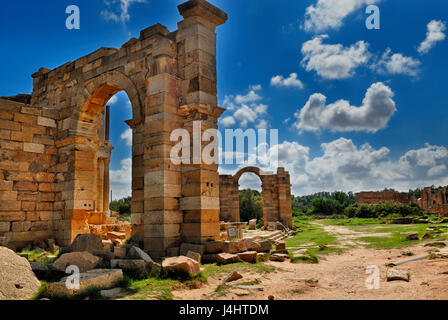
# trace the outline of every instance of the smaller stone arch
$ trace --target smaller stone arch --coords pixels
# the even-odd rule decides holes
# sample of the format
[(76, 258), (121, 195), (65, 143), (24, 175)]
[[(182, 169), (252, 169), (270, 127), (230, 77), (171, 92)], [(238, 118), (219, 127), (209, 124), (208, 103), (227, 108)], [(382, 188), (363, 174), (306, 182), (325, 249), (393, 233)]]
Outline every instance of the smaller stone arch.
[(241, 169), (233, 175), (220, 175), (220, 218), (222, 221), (235, 222), (240, 222), (239, 201), (239, 180), (244, 173), (254, 173), (259, 177), (262, 183), (263, 211), (263, 220), (266, 227), (271, 223), (279, 221), (290, 227), (292, 226), (292, 213), (290, 175), (284, 168), (278, 168), (277, 173), (263, 171), (259, 168), (255, 167), (246, 167)]

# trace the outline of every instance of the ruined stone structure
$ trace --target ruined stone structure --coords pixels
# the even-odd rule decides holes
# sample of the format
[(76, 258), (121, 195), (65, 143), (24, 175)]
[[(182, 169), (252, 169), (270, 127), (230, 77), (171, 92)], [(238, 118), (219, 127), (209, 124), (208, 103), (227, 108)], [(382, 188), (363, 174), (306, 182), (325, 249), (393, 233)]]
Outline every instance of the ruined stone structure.
[(278, 168), (277, 174), (270, 172), (264, 172), (255, 167), (246, 167), (237, 172), (235, 175), (220, 175), (220, 216), (222, 221), (236, 222), (240, 222), (239, 199), (239, 180), (242, 175), (249, 172), (257, 175), (260, 179), (262, 183), (263, 213), (263, 218), (265, 226), (272, 222), (280, 221), (285, 225), (291, 227), (292, 223), (291, 188), (289, 173), (283, 168)]
[(381, 192), (362, 192), (355, 194), (355, 204), (378, 204), (388, 202), (392, 202), (399, 203), (407, 205), (411, 203), (408, 193), (402, 193), (390, 191), (385, 191)]
[(427, 187), (422, 190), (421, 197), (417, 201), (417, 203), (422, 210), (427, 213), (437, 214), (440, 216), (448, 216), (448, 206), (446, 194), (446, 188), (435, 189), (431, 187)]
[[(104, 135), (105, 105), (110, 98), (123, 89), (132, 103), (133, 118), (127, 122), (133, 131), (132, 156), (132, 232), (143, 241), (145, 249), (154, 257), (164, 256), (169, 248), (178, 247), (181, 242), (199, 243), (219, 238), (219, 178), (217, 165), (174, 165), (170, 160), (171, 143), (170, 136), (173, 129), (182, 128), (193, 132), (193, 121), (200, 121), (202, 131), (217, 127), (217, 120), (224, 110), (217, 106), (216, 40), (215, 28), (226, 21), (227, 14), (203, 0), (192, 0), (178, 6), (183, 19), (173, 33), (159, 23), (140, 32), (140, 37), (131, 39), (119, 49), (102, 48), (86, 56), (52, 70), (42, 68), (33, 75), (33, 95), (0, 100), (0, 237), (11, 244), (17, 245), (38, 239), (54, 238), (62, 245), (68, 245), (77, 234), (89, 232), (89, 218), (99, 214), (100, 220), (108, 213), (108, 169), (111, 147)], [(268, 207), (267, 217), (275, 215)], [(278, 196), (272, 193), (269, 197), (274, 201)]]

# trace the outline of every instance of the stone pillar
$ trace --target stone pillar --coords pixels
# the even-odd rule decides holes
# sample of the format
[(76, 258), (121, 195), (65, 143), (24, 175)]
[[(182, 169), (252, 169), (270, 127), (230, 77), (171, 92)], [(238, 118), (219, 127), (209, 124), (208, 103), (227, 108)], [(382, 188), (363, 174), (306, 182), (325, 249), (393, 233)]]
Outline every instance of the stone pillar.
[(234, 177), (231, 175), (220, 175), (220, 184), (219, 188), (220, 202), (220, 220), (228, 222), (240, 222), (239, 205), (239, 199), (238, 182), (234, 181)]
[(173, 144), (170, 140), (171, 131), (182, 127), (181, 120), (177, 113), (179, 100), (178, 96), (180, 80), (177, 76), (176, 56), (177, 52), (175, 43), (167, 38), (168, 32), (165, 28), (161, 28), (162, 37), (154, 43), (152, 76), (147, 79), (147, 93), (144, 130), (144, 213), (143, 219), (144, 229), (144, 248), (153, 257), (157, 258), (165, 256), (168, 248), (179, 246), (182, 220), (182, 214), (179, 207), (179, 199), (181, 195), (181, 167), (173, 164), (170, 158), (171, 149)]
[(291, 190), (290, 177), (289, 173), (284, 170), (284, 168), (278, 168), (277, 172), (278, 186), (277, 184), (278, 196), (279, 219), (282, 223), (289, 227), (293, 226), (292, 225), (292, 209)]
[[(217, 120), (224, 110), (217, 106), (216, 44), (216, 27), (224, 23), (227, 19), (227, 15), (216, 7), (203, 0), (192, 0), (178, 6), (180, 14), (184, 17), (184, 21), (179, 22), (177, 36), (179, 75), (181, 79), (180, 113), (184, 118), (184, 127), (193, 139), (194, 126), (200, 127), (195, 143), (200, 142), (203, 132), (209, 129), (217, 129)], [(211, 240), (219, 239), (219, 183), (218, 164), (193, 164), (182, 165), (182, 195), (180, 206), (183, 213), (184, 221), (182, 228), (182, 240), (191, 243), (201, 243)], [(191, 144), (192, 158), (194, 146)]]
[(133, 133), (132, 138), (133, 142), (132, 153), (132, 200), (131, 213), (132, 235), (137, 236), (142, 243), (144, 239), (144, 226), (143, 222), (144, 208), (144, 176), (145, 172), (144, 155), (144, 132), (145, 127), (143, 118), (135, 119), (126, 121)]
[(110, 163), (110, 158), (106, 159), (105, 158), (103, 164), (104, 170), (104, 175), (103, 182), (104, 180), (103, 195), (103, 209), (102, 211), (106, 213), (109, 217), (109, 213), (110, 193), (110, 167), (109, 169)]

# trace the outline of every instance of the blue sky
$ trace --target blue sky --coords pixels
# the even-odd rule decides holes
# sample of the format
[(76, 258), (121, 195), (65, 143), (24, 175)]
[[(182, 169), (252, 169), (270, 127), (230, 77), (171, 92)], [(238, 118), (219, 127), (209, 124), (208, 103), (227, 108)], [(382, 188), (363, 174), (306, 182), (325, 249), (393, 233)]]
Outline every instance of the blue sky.
[[(341, 2), (326, 0), (281, 0), (273, 2), (266, 0), (210, 0), (229, 15), (227, 23), (217, 29), (218, 94), (220, 106), (227, 108), (220, 121), (220, 128), (266, 128), (279, 129), (279, 163), (290, 171), (294, 194), (300, 195), (323, 190), (374, 190), (392, 187), (401, 190), (435, 184), (448, 184), (447, 114), (446, 76), (448, 68), (448, 49), (445, 37), (448, 8), (447, 1), (351, 0)], [(2, 46), (0, 53), (0, 96), (32, 92), (32, 74), (41, 67), (53, 68), (92, 52), (102, 46), (118, 48), (131, 37), (138, 37), (140, 30), (159, 22), (174, 30), (181, 19), (176, 8), (183, 0), (80, 0), (36, 1), (19, 0), (3, 2), (0, 23)], [(129, 166), (130, 148), (125, 142), (127, 126), (122, 122), (132, 117), (125, 93), (120, 93), (112, 107), (112, 142), (115, 147), (112, 162), (112, 186), (117, 197), (129, 193)], [(81, 30), (66, 30), (65, 25), (65, 8), (72, 4), (79, 6), (81, 13)], [(380, 30), (368, 30), (365, 25), (367, 5), (374, 3), (380, 10)], [(257, 180), (245, 175), (240, 183), (244, 186), (257, 187)], [(231, 172), (235, 167), (223, 167), (220, 172)]]

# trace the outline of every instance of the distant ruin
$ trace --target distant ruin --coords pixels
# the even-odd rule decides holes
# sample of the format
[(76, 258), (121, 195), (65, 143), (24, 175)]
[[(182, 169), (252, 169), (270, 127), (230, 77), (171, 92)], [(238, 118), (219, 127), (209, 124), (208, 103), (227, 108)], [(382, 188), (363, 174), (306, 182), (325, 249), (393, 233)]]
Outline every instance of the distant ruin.
[[(169, 140), (173, 129), (182, 128), (192, 133), (194, 122), (200, 122), (202, 132), (218, 128), (218, 119), (224, 111), (217, 102), (216, 41), (216, 27), (226, 22), (228, 15), (204, 0), (192, 0), (177, 6), (184, 19), (178, 23), (178, 30), (171, 32), (160, 24), (142, 30), (138, 39), (132, 38), (119, 49), (102, 48), (75, 61), (71, 61), (53, 70), (42, 68), (33, 75), (33, 94), (0, 99), (0, 241), (11, 247), (19, 247), (35, 240), (53, 238), (62, 246), (68, 245), (79, 234), (93, 232), (101, 233), (111, 228), (128, 229), (110, 216), (108, 171), (112, 147), (107, 137), (106, 102), (119, 91), (125, 91), (132, 105), (133, 118), (126, 121), (132, 130), (132, 234), (140, 239), (146, 251), (153, 257), (165, 257), (169, 249), (178, 248), (181, 243), (202, 243), (220, 238), (220, 192), (218, 165), (190, 164), (175, 165), (170, 160), (170, 151), (174, 143)], [(291, 225), (289, 175), (279, 169), (278, 176), (264, 176), (266, 201), (265, 216), (268, 221), (279, 219)]]
[(408, 193), (401, 193), (392, 191), (374, 192), (362, 192), (355, 194), (355, 204), (377, 204), (389, 202), (400, 203), (400, 204), (409, 205), (415, 203), (427, 214), (437, 214), (440, 216), (448, 216), (448, 206), (445, 188), (436, 189), (432, 187), (427, 187), (422, 190), (420, 199), (415, 199), (415, 197), (410, 197)]
[(417, 203), (424, 212), (437, 214), (440, 216), (448, 216), (448, 206), (446, 194), (446, 189), (444, 188), (435, 189), (431, 187), (427, 187), (422, 190), (421, 196), (417, 201)]
[(380, 192), (362, 192), (355, 194), (355, 204), (378, 204), (388, 202), (392, 202), (399, 203), (407, 205), (411, 203), (408, 193), (401, 193), (393, 191), (384, 191)]
[(254, 167), (246, 167), (237, 172), (235, 175), (220, 175), (220, 219), (224, 221), (233, 222), (240, 222), (239, 195), (239, 179), (243, 174), (248, 172), (256, 174), (260, 179), (262, 183), (263, 213), (263, 217), (264, 225), (267, 227), (269, 223), (282, 222), (285, 226), (292, 227), (291, 185), (289, 173), (283, 168), (278, 168), (277, 173), (268, 172), (264, 172), (258, 168)]

